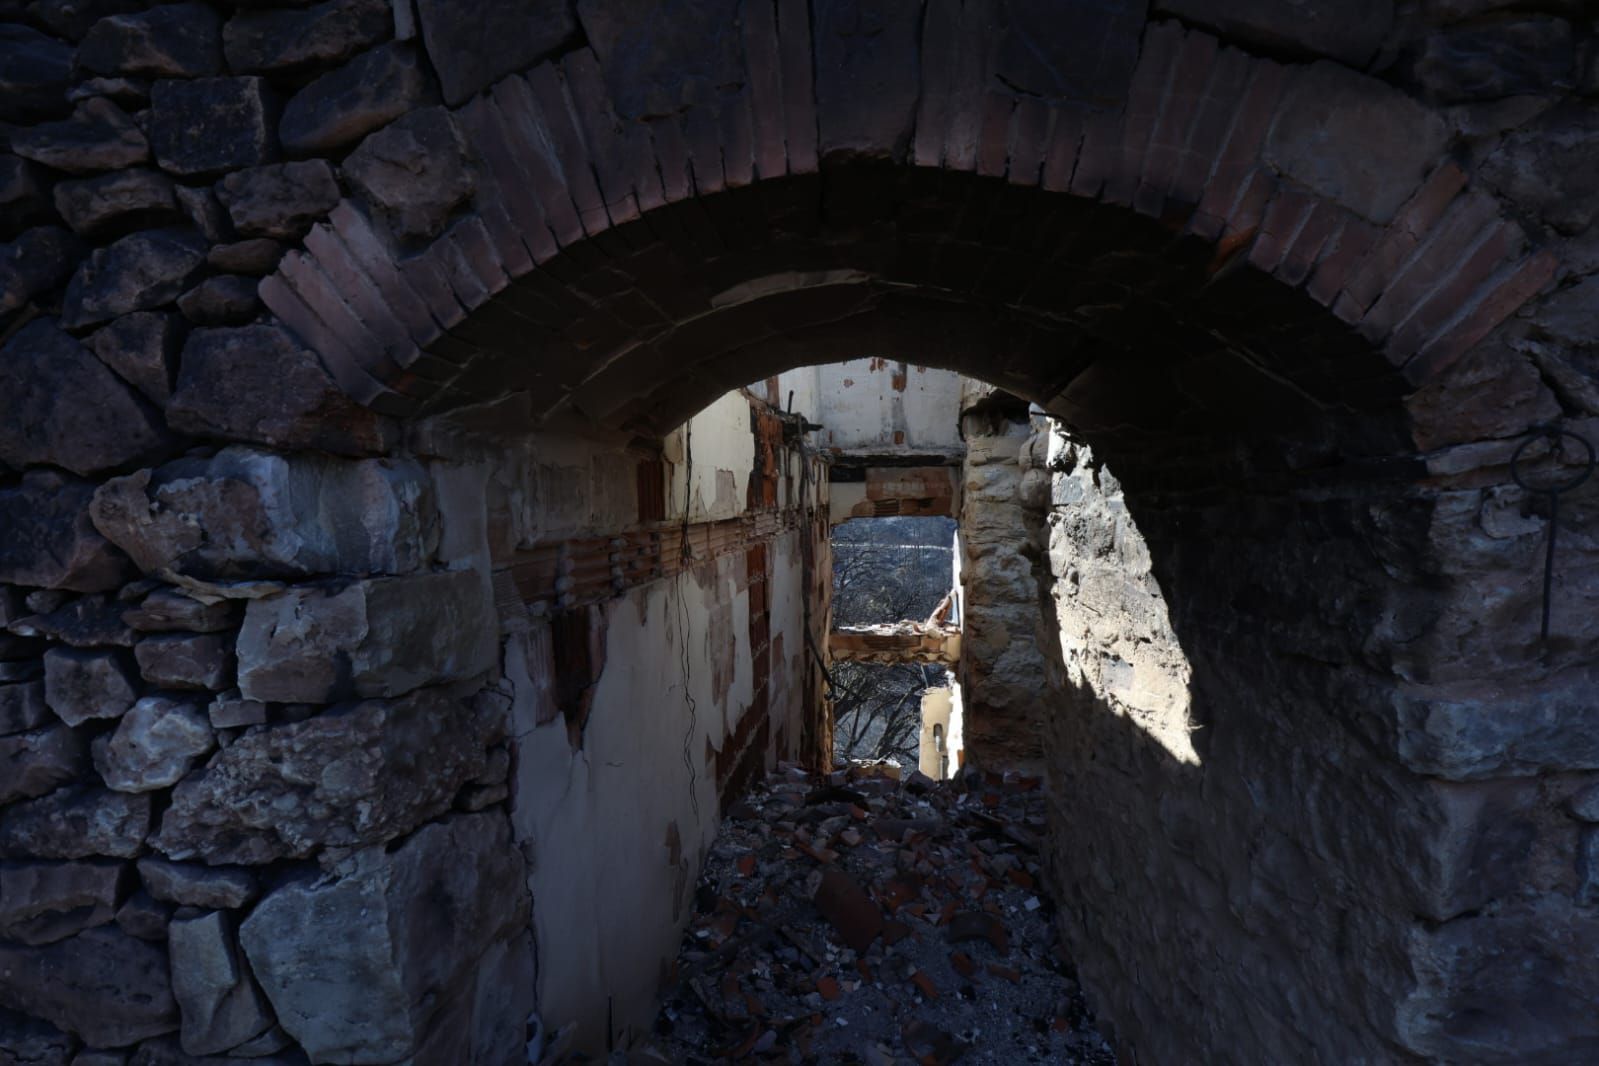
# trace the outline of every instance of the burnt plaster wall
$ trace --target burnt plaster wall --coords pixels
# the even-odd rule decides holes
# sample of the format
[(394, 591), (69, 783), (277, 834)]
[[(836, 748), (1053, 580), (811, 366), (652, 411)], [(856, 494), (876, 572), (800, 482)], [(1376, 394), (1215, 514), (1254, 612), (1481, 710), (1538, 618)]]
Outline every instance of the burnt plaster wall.
[[(751, 428), (751, 402), (731, 393), (664, 441), (673, 493), (664, 525), (592, 515), (585, 522), (602, 533), (605, 589), (583, 593), (581, 537), (545, 535), (513, 551), (509, 568), (524, 596), (537, 593), (541, 567), (520, 565), (550, 543), (567, 552), (567, 564), (554, 572), (575, 580), (507, 625), (506, 673), (515, 741), (511, 783), (513, 836), (527, 856), (538, 971), (535, 1006), (550, 1032), (566, 1026), (569, 1047), (599, 1053), (650, 1032), (660, 982), (673, 964), (694, 903), (699, 870), (725, 807), (754, 776), (801, 757), (821, 729), (804, 624), (825, 624), (826, 600), (803, 601), (816, 587), (807, 552), (825, 562), (826, 480), (822, 463), (778, 442), (770, 474), (776, 505), (745, 501), (743, 487), (764, 480), (760, 434)], [(613, 588), (637, 529), (661, 546), (655, 572), (618, 595)], [(590, 474), (594, 501), (630, 492), (632, 469), (608, 480)], [(559, 462), (613, 456), (569, 443)], [(742, 493), (731, 505), (714, 487), (736, 474)], [(555, 450), (538, 441), (530, 453), (546, 464)], [(549, 516), (547, 506), (529, 513), (537, 521)], [(813, 465), (801, 485), (800, 463)]]
[[(1144, 4), (689, 2), (650, 10), (604, 3), (213, 5), (5, 0), (0, 13), (0, 465), (3, 723), (0, 841), (19, 900), (56, 899), (8, 918), (1, 973), (57, 975), (4, 986), (5, 1038), (39, 1061), (66, 1060), (80, 1038), (158, 1061), (181, 1006), (164, 995), (170, 955), (147, 939), (181, 902), (190, 949), (215, 962), (193, 1048), (242, 1039), (270, 1055), (280, 1041), (230, 948), (226, 901), (250, 897), (249, 866), (327, 853), (339, 892), (299, 882), (251, 929), (381, 905), (395, 915), (391, 939), (348, 943), (393, 1024), (370, 1061), (398, 1061), (431, 1030), (406, 1005), (446, 987), (452, 1011), (502, 1011), (490, 991), (524, 981), (507, 909), (464, 910), (450, 965), (418, 975), (393, 957), (437, 953), (400, 915), (417, 892), (460, 893), (435, 856), (472, 854), (482, 883), (517, 882), (504, 814), (452, 810), (463, 790), (493, 789), (506, 712), (470, 694), (496, 649), (472, 620), (503, 591), (477, 567), (437, 570), (440, 527), (420, 417), (479, 404), (523, 427), (562, 418), (654, 440), (730, 388), (824, 358), (867, 356), (963, 370), (1063, 417), (1121, 479), (1191, 665), (1201, 759), (1233, 768), (1227, 795), (1290, 815), (1222, 825), (1246, 868), (1287, 873), (1215, 889), (1193, 838), (1222, 782), (1145, 757), (1146, 780), (1206, 783), (1121, 793), (1149, 848), (1117, 849), (1111, 818), (1056, 822), (1094, 854), (1105, 892), (1080, 893), (1078, 930), (1121, 929), (1106, 951), (1081, 953), (1102, 1014), (1157, 1058), (1511, 1061), (1592, 1053), (1594, 806), (1584, 789), (1598, 761), (1590, 501), (1568, 500), (1552, 641), (1536, 640), (1541, 515), (1506, 470), (1520, 433), (1550, 419), (1594, 435), (1595, 64), (1588, 15), (1566, 3)], [(1283, 1007), (1280, 1025), (1206, 1003), (1210, 968)], [(1251, 955), (1256, 940), (1225, 934), (1234, 916), (1296, 935), (1294, 960)], [(228, 868), (200, 889), (128, 863), (155, 854)], [(1386, 835), (1301, 847), (1380, 799)], [(218, 715), (192, 702), (230, 672), (260, 695)], [(1145, 894), (1147, 862), (1191, 873), (1185, 893)], [(1202, 991), (1194, 999), (1151, 1000), (1155, 968)], [(1353, 899), (1345, 937), (1306, 884)], [(149, 999), (121, 1007), (102, 979), (111, 967)], [(337, 634), (338, 655), (295, 655), (300, 635)], [(442, 1060), (494, 1060), (499, 1030), (482, 1048), (438, 1047)], [(247, 627), (273, 654), (247, 664), (232, 634)], [(321, 994), (319, 1018), (356, 1018), (359, 1005)], [(1364, 978), (1346, 954), (1353, 943), (1383, 946)], [(1274, 742), (1249, 760), (1224, 750), (1255, 734)], [(1340, 762), (1324, 779), (1295, 768), (1326, 751)], [(1482, 813), (1432, 817), (1440, 793)], [(123, 921), (55, 938), (113, 907)], [(332, 1037), (314, 1059), (358, 1061)], [(209, 779), (201, 760), (249, 768)]]

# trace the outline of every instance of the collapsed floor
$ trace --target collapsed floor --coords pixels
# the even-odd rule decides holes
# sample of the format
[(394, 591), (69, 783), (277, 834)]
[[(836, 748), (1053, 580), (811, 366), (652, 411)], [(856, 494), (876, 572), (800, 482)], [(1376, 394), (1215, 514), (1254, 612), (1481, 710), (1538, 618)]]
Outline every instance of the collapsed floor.
[(696, 897), (697, 913), (690, 924), (658, 1018), (654, 1052), (677, 1064), (719, 1062), (922, 1064), (1114, 1063), (1114, 1056), (1096, 1030), (1051, 921), (1053, 906), (1041, 893), (1038, 849), (1044, 807), (1038, 780), (969, 775), (942, 785), (915, 773), (901, 783), (877, 768), (856, 766), (823, 779), (788, 766), (732, 807), (707, 862)]

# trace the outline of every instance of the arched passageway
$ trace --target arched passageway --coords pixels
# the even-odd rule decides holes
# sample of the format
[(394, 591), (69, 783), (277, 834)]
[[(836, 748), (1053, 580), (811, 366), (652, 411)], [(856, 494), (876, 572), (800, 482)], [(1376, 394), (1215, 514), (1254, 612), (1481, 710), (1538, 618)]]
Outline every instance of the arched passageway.
[[(160, 899), (210, 908), (169, 949), (239, 958), (233, 923), (284, 1029), (319, 1062), (493, 1057), (462, 1034), (516, 1012), (489, 991), (526, 981), (526, 897), (487, 904), (468, 885), (521, 882), (509, 764), (522, 785), (541, 755), (507, 733), (495, 695), (559, 714), (580, 748), (605, 649), (569, 590), (637, 577), (552, 556), (515, 575), (493, 548), (545, 530), (555, 499), (520, 499), (524, 524), (494, 525), (495, 464), (517, 451), (536, 463), (556, 431), (598, 439), (633, 463), (726, 390), (824, 359), (869, 354), (960, 370), (1040, 405), (1076, 435), (1053, 449), (1037, 569), (1056, 636), (1048, 743), (1058, 816), (1051, 862), (1085, 983), (1122, 1044), (1147, 1059), (1515, 1061), (1591, 1051), (1592, 940), (1590, 543), (1573, 537), (1549, 642), (1538, 641), (1540, 518), (1509, 481), (1508, 457), (1531, 424), (1595, 414), (1584, 358), (1582, 203), (1556, 211), (1522, 173), (1568, 126), (1438, 113), (1470, 87), (1377, 74), (1387, 31), (1346, 35), (1336, 20), (1097, 4), (1039, 13), (1022, 4), (810, 5), (785, 0), (632, 15), (595, 2), (551, 11), (531, 37), (520, 9), (431, 4), (334, 54), (249, 58), (255, 25), (195, 21), (225, 52), (163, 50), (162, 9), (91, 19), (53, 8), (0, 42), (26, 52), (11, 142), (20, 247), (46, 270), (12, 272), (1, 380), (29, 414), (0, 436), (7, 618), (40, 615), (8, 663), (6, 757), (22, 767), (0, 810), (0, 849), (27, 866), (157, 883), (173, 861), (239, 868)], [(186, 1050), (227, 1051), (242, 1029), (199, 1020), (169, 955), (104, 924), (4, 936), (5, 967), (61, 974), (37, 986), (0, 982), (0, 1002), (96, 1048), (163, 1039), (182, 1019)], [(293, 994), (311, 961), (272, 950), (303, 915), (370, 913), (394, 914), (382, 944), (355, 935), (345, 971), (380, 982), (395, 1009), (373, 1019), (330, 992), (311, 1009)], [(214, 688), (109, 622), (117, 589), (176, 653), (237, 665), (242, 698), (206, 715), (157, 691)], [(815, 747), (794, 703), (791, 723), (728, 725), (721, 788), (761, 762)], [(796, 506), (795, 544), (813, 524), (807, 461), (770, 428), (770, 507)], [(552, 673), (486, 619), (517, 610), (549, 578)], [(88, 72), (156, 78), (143, 132), (123, 112), (140, 85), (99, 84), (71, 111), (65, 37)], [(428, 969), (422, 897), (447, 900), (476, 954)], [(159, 989), (138, 1009), (91, 983), (102, 958)], [(213, 992), (256, 1032), (279, 1032), (248, 978)], [(673, 877), (688, 877), (696, 842), (638, 833), (618, 853), (665, 847)], [(527, 817), (576, 840), (592, 831), (552, 805)], [(102, 174), (156, 188), (126, 210)], [(740, 596), (778, 572), (746, 550)], [(450, 854), (472, 856), (475, 878), (441, 876)], [(687, 573), (654, 543), (653, 576)], [(27, 189), (54, 182), (55, 209)]]

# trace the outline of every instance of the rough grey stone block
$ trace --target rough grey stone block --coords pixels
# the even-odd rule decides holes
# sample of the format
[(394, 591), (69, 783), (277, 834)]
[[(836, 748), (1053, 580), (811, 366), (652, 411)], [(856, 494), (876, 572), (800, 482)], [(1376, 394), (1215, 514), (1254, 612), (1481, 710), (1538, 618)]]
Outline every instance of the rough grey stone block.
[(267, 163), (276, 155), (277, 102), (265, 80), (256, 77), (221, 77), (190, 80), (162, 80), (153, 85), (151, 100), (150, 146), (159, 165), (168, 172), (183, 175), (209, 174)]
[(150, 695), (140, 700), (119, 720), (116, 731), (96, 738), (91, 746), (96, 769), (111, 789), (123, 792), (147, 792), (171, 786), (184, 777), (199, 758), (215, 747), (215, 738), (202, 704)]
[(71, 275), (82, 253), (82, 245), (67, 231), (57, 226), (45, 226), (27, 230), (18, 235), (15, 240), (0, 245), (0, 315), (16, 310), (35, 297), (56, 287)]
[(222, 1053), (265, 1032), (276, 1022), (257, 985), (240, 958), (230, 917), (223, 912), (213, 911), (197, 918), (173, 919), (168, 928), (173, 991), (182, 1019), (179, 1043), (190, 1056)]
[(169, 228), (133, 233), (93, 252), (70, 281), (63, 303), (62, 323), (70, 329), (95, 324), (129, 312), (153, 309), (176, 299), (204, 264), (207, 246), (199, 234), (187, 229)]
[(241, 235), (269, 237), (293, 241), (303, 236), (312, 223), (322, 218), (339, 203), (340, 191), (331, 167), (326, 161), (318, 159), (270, 165), (234, 172), (224, 177), (217, 185), (218, 198), (227, 210), (234, 226)]
[(1390, 220), (1437, 161), (1450, 135), (1444, 120), (1410, 98), (1379, 81), (1326, 61), (1298, 70), (1263, 150), (1264, 160), (1288, 176), (1380, 224)]
[(205, 866), (170, 862), (154, 857), (146, 857), (138, 860), (137, 866), (140, 877), (150, 895), (155, 899), (180, 905), (210, 909), (239, 909), (255, 898), (258, 888), (256, 876), (248, 869)]
[(89, 515), (95, 486), (46, 469), (27, 472), (17, 486), (0, 490), (0, 526), (8, 531), (0, 541), (0, 581), (45, 588), (96, 593), (121, 586), (131, 568), (126, 556), (96, 531)]
[(389, 0), (329, 0), (301, 10), (244, 10), (230, 18), (224, 30), (224, 48), (230, 68), (237, 72), (261, 72), (304, 69), (315, 65), (339, 63), (365, 48), (390, 38), (395, 15)]
[(150, 158), (150, 146), (143, 132), (116, 104), (104, 98), (93, 98), (78, 104), (70, 118), (17, 130), (11, 137), (11, 150), (19, 156), (58, 170), (79, 173), (113, 170), (139, 164)]
[(285, 106), (278, 134), (286, 151), (296, 155), (331, 153), (427, 102), (432, 89), (412, 47), (390, 43), (363, 54), (338, 69), (321, 76), (292, 97)]
[(0, 737), (0, 805), (43, 795), (60, 785), (75, 779), (84, 772), (83, 743), (67, 726), (55, 723), (36, 730)]
[(245, 447), (230, 447), (207, 459), (186, 459), (107, 482), (96, 495), (92, 514), (99, 529), (133, 556), (144, 571), (211, 579), (295, 578), (320, 574), (406, 572), (422, 566), (436, 543), (437, 522), (430, 482), (420, 465), (408, 460), (350, 460), (308, 455), (287, 456)]
[(32, 945), (49, 944), (113, 920), (127, 869), (126, 864), (108, 860), (73, 862), (0, 862), (0, 939)]
[(221, 17), (208, 5), (197, 3), (162, 4), (140, 13), (111, 16), (96, 23), (84, 38), (76, 54), (77, 65), (95, 73), (111, 75), (133, 75), (164, 78), (193, 78), (217, 74), (222, 70)]
[(431, 239), (441, 233), (452, 212), (470, 198), (476, 186), (453, 122), (445, 108), (428, 108), (403, 117), (365, 139), (340, 168), (348, 181), (375, 207), (397, 236), (409, 240)]
[(0, 942), (0, 1002), (45, 1020), (93, 1045), (105, 1047), (124, 1046), (177, 1029), (179, 1015), (171, 993), (167, 951), (129, 936), (112, 927), (102, 926), (45, 947), (24, 947)]
[(230, 686), (233, 669), (232, 639), (229, 635), (213, 634), (165, 634), (147, 637), (139, 641), (134, 650), (141, 674), (147, 683), (160, 688), (220, 691)]
[(247, 698), (273, 702), (326, 702), (343, 698), (399, 696), (420, 686), (470, 678), (489, 668), (497, 657), (497, 624), (488, 585), (475, 571), (457, 571), (355, 582), (340, 589), (314, 588), (294, 589), (249, 603), (238, 643), (240, 692)]
[(129, 858), (138, 853), (150, 828), (151, 805), (149, 796), (120, 793), (84, 785), (71, 785), (30, 801), (15, 804), (0, 812), (0, 856), (77, 859), (99, 855)]
[(393, 701), (369, 701), (345, 706), (295, 723), (250, 729), (212, 758), (204, 769), (178, 784), (153, 845), (171, 859), (255, 865), (286, 857), (302, 858), (325, 846), (354, 847), (388, 842), (447, 810), (460, 787), (482, 773), (486, 750), (502, 727), (482, 710), (469, 707), (433, 688)]
[(277, 325), (257, 325), (236, 328), (195, 330), (184, 347), (176, 391), (167, 412), (169, 424), (178, 431), (293, 449), (320, 449), (346, 455), (387, 452), (397, 436), (392, 424), (354, 402), (339, 388), (317, 357)]
[(484, 0), (465, 15), (446, 0), (418, 0), (418, 15), (425, 47), (441, 80), (445, 102), (456, 105), (508, 74), (525, 69), (547, 55), (575, 33), (577, 28), (571, 6), (558, 0)]
[[(255, 973), (285, 1027), (316, 1061), (380, 1061), (403, 1058), (417, 1050), (435, 1012), (456, 992), (465, 993), (473, 985), (473, 970), (490, 947), (511, 937), (528, 919), (523, 864), (502, 814), (477, 814), (454, 817), (420, 829), (404, 846), (365, 869), (335, 881), (305, 879), (289, 882), (264, 899), (241, 927), (240, 939)], [(454, 916), (448, 929), (428, 916), (438, 906)]]
[(116, 719), (126, 713), (138, 697), (138, 686), (135, 673), (122, 652), (58, 648), (47, 650), (44, 656), (46, 700), (54, 714), (69, 726), (76, 726), (95, 719)]

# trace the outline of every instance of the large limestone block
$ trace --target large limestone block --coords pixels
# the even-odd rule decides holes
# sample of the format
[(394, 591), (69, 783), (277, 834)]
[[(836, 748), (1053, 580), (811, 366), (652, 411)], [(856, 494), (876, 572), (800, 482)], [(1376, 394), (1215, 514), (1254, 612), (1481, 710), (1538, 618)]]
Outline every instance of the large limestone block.
[(0, 489), (0, 528), (7, 532), (0, 539), (0, 581), (27, 586), (95, 593), (118, 587), (130, 573), (129, 559), (95, 530), (90, 515), (90, 503), (95, 490), (92, 484), (67, 478), (52, 470), (30, 470), (16, 487)]
[(156, 82), (151, 91), (150, 148), (163, 170), (180, 175), (212, 174), (268, 162), (278, 153), (273, 131), (278, 102), (269, 84), (259, 77), (215, 77), (190, 80), (164, 79)]
[(210, 864), (259, 864), (282, 858), (305, 858), (325, 846), (365, 846), (386, 842), (447, 811), (459, 788), (483, 774), (487, 748), (501, 738), (504, 723), (497, 708), (467, 705), (433, 688), (393, 701), (368, 701), (345, 706), (298, 723), (252, 728), (212, 758), (204, 770), (177, 784), (153, 845), (172, 859), (199, 858)]
[(115, 731), (95, 739), (92, 748), (95, 766), (109, 787), (120, 792), (147, 792), (173, 785), (191, 769), (197, 759), (211, 750), (216, 741), (204, 706), (200, 701), (178, 700), (160, 696), (142, 698), (121, 718)]
[(438, 236), (455, 209), (473, 194), (475, 183), (449, 112), (440, 106), (409, 114), (366, 138), (341, 166), (343, 176), (376, 208), (398, 238), (424, 241)]
[(231, 70), (252, 73), (305, 68), (315, 64), (343, 61), (366, 47), (389, 38), (395, 16), (386, 0), (328, 0), (303, 10), (244, 10), (232, 17), (223, 30), (224, 49)]
[(39, 729), (0, 738), (0, 806), (16, 800), (41, 796), (60, 785), (79, 776), (85, 770), (83, 742), (72, 730), (61, 724), (57, 723)]
[(14, 411), (28, 414), (0, 421), (0, 460), (12, 465), (49, 464), (86, 475), (125, 465), (160, 449), (169, 439), (155, 412), (90, 351), (48, 319), (39, 319), (21, 328), (0, 350), (0, 390)]
[(527, 925), (528, 907), (524, 867), (503, 814), (460, 815), (423, 828), (395, 853), (373, 855), (354, 873), (333, 881), (310, 877), (288, 882), (263, 900), (241, 927), (240, 939), (253, 970), (287, 1030), (317, 1063), (379, 1064), (393, 1062), (417, 1052), (434, 1012), (463, 995), (472, 995), (476, 970), (486, 953)]
[(223, 911), (212, 911), (195, 918), (173, 920), (167, 928), (174, 996), (178, 1003), (182, 1020), (180, 1039), (183, 1050), (190, 1055), (206, 1055), (224, 1052), (259, 1036), (276, 1023), (260, 989), (239, 956), (230, 916)]
[(17, 155), (52, 168), (73, 173), (83, 173), (118, 169), (142, 163), (150, 157), (149, 144), (139, 126), (112, 101), (104, 97), (93, 97), (79, 104), (70, 119), (17, 129), (11, 136), (11, 148)]
[(1355, 66), (1364, 66), (1389, 33), (1394, 20), (1393, 0), (1351, 0), (1338, 4), (1283, 3), (1279, 0), (1157, 0), (1156, 10), (1173, 14), (1186, 21), (1240, 42), (1262, 46), (1267, 50), (1326, 55)]
[(138, 860), (137, 867), (141, 879), (152, 898), (181, 905), (213, 909), (239, 909), (256, 896), (258, 887), (254, 873), (246, 869), (212, 867), (195, 864), (170, 863), (152, 856)]
[(113, 719), (121, 717), (133, 704), (138, 696), (137, 677), (127, 662), (125, 652), (59, 648), (49, 649), (43, 656), (45, 697), (52, 711), (67, 725), (76, 726), (93, 719)]
[(30, 945), (45, 945), (113, 920), (127, 869), (125, 863), (101, 860), (84, 862), (0, 862), (0, 940), (11, 940)]
[(313, 223), (337, 206), (341, 193), (331, 166), (324, 160), (317, 159), (264, 166), (229, 174), (217, 184), (218, 195), (239, 234), (295, 240), (303, 236)]
[(1450, 136), (1442, 118), (1386, 84), (1330, 62), (1318, 62), (1300, 70), (1269, 136), (1263, 155), (1266, 161), (1281, 172), (1374, 221), (1387, 223), (1435, 164)]
[(178, 1011), (171, 993), (166, 949), (128, 936), (113, 926), (101, 926), (60, 942), (38, 948), (0, 942), (0, 1005), (39, 1017), (97, 1047), (121, 1047), (178, 1029)]
[(131, 794), (74, 784), (0, 811), (0, 856), (24, 856), (42, 858), (76, 859), (99, 855), (128, 858), (138, 854), (151, 826), (151, 801), (148, 794)]
[[(92, 1060), (71, 1057), (77, 1042), (73, 1037), (44, 1022), (0, 1008), (0, 1063), (13, 1064), (20, 1066), (69, 1066), (99, 1066)], [(120, 1059), (114, 1066), (121, 1066)]]
[(109, 481), (96, 494), (90, 513), (98, 530), (132, 556), (143, 571), (162, 574), (181, 584), (184, 578), (217, 579), (291, 578), (338, 573), (402, 573), (418, 568), (432, 550), (438, 529), (431, 487), (421, 466), (409, 460), (348, 460), (308, 455), (287, 456), (235, 445), (207, 459), (185, 459)]
[(1533, 123), (1508, 132), (1481, 164), (1478, 179), (1522, 210), (1540, 217), (1545, 223), (1564, 234), (1577, 234), (1589, 228), (1599, 216), (1599, 110), (1589, 101), (1566, 101), (1546, 111)]
[(250, 602), (238, 642), (238, 686), (245, 699), (284, 702), (327, 702), (350, 697), (397, 696), (424, 685), (470, 678), (492, 667), (497, 657), (497, 620), (489, 587), (475, 571), (451, 571), (417, 576), (360, 581), (341, 588), (298, 588)]
[(63, 299), (62, 324), (74, 329), (107, 321), (126, 313), (157, 308), (176, 298), (187, 288), (205, 262), (207, 244), (200, 234), (186, 228), (168, 228), (132, 233), (93, 253), (74, 275)]
[(554, 50), (578, 29), (570, 6), (551, 0), (484, 0), (465, 14), (444, 0), (422, 0), (418, 5), (420, 25), (427, 52), (441, 81), (445, 102), (456, 105), (508, 74), (525, 69)]
[(96, 23), (80, 45), (76, 58), (79, 66), (95, 73), (165, 77), (197, 77), (219, 73), (222, 65), (221, 19), (215, 11), (199, 2), (158, 6), (147, 12), (111, 16)]
[(429, 101), (433, 94), (426, 73), (414, 49), (406, 44), (387, 44), (357, 56), (342, 67), (322, 75), (291, 97), (284, 108), (278, 134), (285, 150), (292, 155), (329, 154)]
[(70, 84), (73, 54), (70, 46), (24, 25), (8, 24), (0, 28), (0, 120), (14, 122), (58, 113), (64, 108), (66, 91)]
[(365, 455), (389, 451), (398, 435), (394, 424), (354, 402), (341, 390), (315, 354), (276, 325), (262, 324), (234, 328), (196, 329), (184, 345), (180, 374), (167, 413), (170, 426), (179, 431), (203, 436), (255, 442), (283, 448), (314, 449), (349, 455)]

